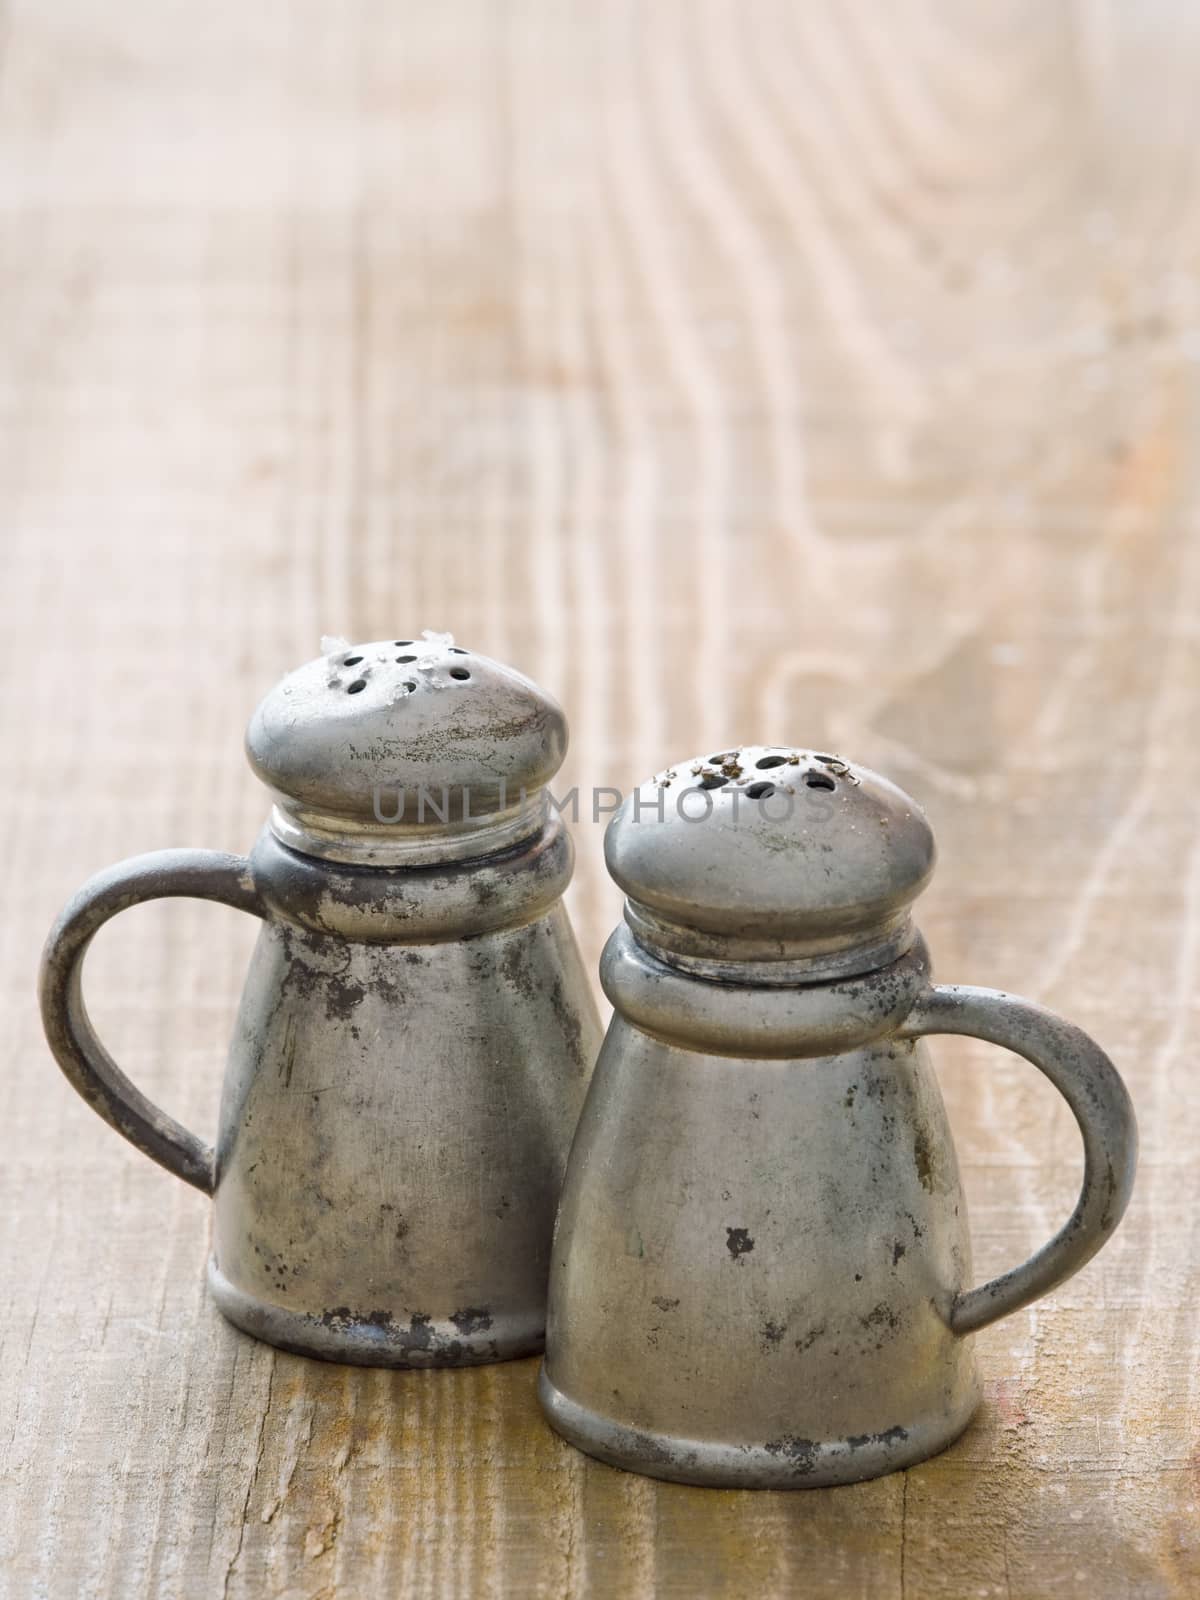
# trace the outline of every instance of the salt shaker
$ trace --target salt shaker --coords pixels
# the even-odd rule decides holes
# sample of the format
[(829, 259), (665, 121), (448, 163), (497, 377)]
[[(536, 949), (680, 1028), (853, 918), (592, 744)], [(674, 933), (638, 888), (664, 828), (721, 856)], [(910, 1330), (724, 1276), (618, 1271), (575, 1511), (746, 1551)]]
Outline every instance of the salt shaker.
[[(934, 836), (918, 805), (883, 777), (824, 752), (750, 746), (683, 763), (641, 787), (614, 816), (605, 839), (608, 868), (629, 899), (602, 958), (602, 984), (615, 1009), (568, 1163), (553, 1252), (546, 1355), (539, 1392), (550, 1423), (578, 1447), (612, 1464), (659, 1477), (706, 1485), (781, 1487), (848, 1483), (905, 1467), (946, 1447), (964, 1429), (980, 1397), (971, 1334), (1042, 1295), (1080, 1268), (1109, 1238), (1127, 1204), (1137, 1159), (1133, 1107), (1113, 1064), (1081, 1030), (1038, 1006), (995, 990), (930, 984), (927, 950), (909, 915), (934, 866)], [(966, 1033), (1014, 1051), (1038, 1067), (1065, 1097), (1083, 1133), (1085, 1168), (1081, 1197), (1066, 1225), (1026, 1263), (977, 1288), (954, 1147), (923, 1035)]]
[[(178, 849), (141, 856), (98, 874), (75, 895), (48, 937), (40, 998), (48, 1040), (68, 1079), (103, 1118), (152, 1159), (213, 1197), (215, 1217), (208, 1283), (219, 1309), (239, 1327), (284, 1349), (340, 1361), (395, 1366), (452, 1365), (500, 1360), (542, 1348), (550, 1236), (563, 1167), (601, 1029), (561, 898), (573, 865), (572, 845), (545, 790), (566, 752), (566, 720), (552, 699), (514, 670), (430, 633), (335, 649), (284, 678), (257, 707), (246, 735), (250, 763), (275, 797), (269, 820), (250, 857)], [(228, 1059), (215, 1152), (148, 1101), (123, 1075), (93, 1031), (83, 1004), (79, 970), (92, 935), (118, 910), (166, 895), (220, 900), (263, 919)]]

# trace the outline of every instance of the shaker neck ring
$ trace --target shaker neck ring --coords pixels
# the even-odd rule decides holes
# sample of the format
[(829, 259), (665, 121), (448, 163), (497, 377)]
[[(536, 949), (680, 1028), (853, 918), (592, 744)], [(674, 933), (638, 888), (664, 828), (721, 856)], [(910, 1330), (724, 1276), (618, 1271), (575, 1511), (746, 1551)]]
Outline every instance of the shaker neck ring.
[(802, 940), (771, 940), (765, 937), (710, 933), (664, 920), (633, 899), (625, 900), (624, 919), (636, 943), (656, 960), (685, 974), (707, 980), (751, 986), (781, 987), (823, 983), (861, 975), (890, 965), (910, 950), (918, 936), (907, 907), (885, 921), (849, 932)]
[(540, 790), (523, 797), (520, 804), (482, 817), (418, 824), (364, 823), (301, 808), (278, 794), (268, 820), (269, 831), (282, 843), (297, 853), (344, 864), (375, 867), (420, 867), (464, 861), (505, 851), (542, 831), (548, 819), (549, 809), (545, 792)]
[(699, 983), (673, 966), (666, 966), (645, 951), (628, 926), (618, 925), (605, 947), (600, 964), (601, 986), (620, 1018), (637, 1029), (676, 1047), (742, 1058), (813, 1058), (858, 1048), (895, 1031), (928, 983), (929, 961), (924, 942), (918, 934), (905, 954), (884, 968), (830, 982), (771, 986), (758, 982)]

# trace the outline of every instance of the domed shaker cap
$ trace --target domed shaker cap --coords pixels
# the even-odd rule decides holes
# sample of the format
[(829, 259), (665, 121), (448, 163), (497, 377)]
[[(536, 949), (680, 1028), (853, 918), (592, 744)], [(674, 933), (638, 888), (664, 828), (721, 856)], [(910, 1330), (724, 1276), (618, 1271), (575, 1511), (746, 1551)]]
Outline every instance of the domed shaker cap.
[(246, 748), (251, 766), (276, 796), (269, 826), (282, 842), (307, 854), (371, 865), (412, 864), (459, 859), (504, 849), (539, 829), (546, 813), (544, 786), (560, 766), (567, 748), (567, 724), (558, 703), (517, 670), (456, 644), (452, 635), (427, 631), (418, 636), (353, 644), (325, 639), (326, 653), (287, 675), (260, 702), (247, 729)]
[(931, 827), (917, 803), (883, 776), (828, 753), (787, 746), (745, 746), (694, 758), (662, 771), (628, 797), (610, 822), (604, 845), (608, 870), (627, 895), (626, 919), (640, 943), (667, 961), (722, 977), (724, 962), (759, 963), (752, 981), (794, 982), (869, 970), (901, 955), (914, 939), (908, 908), (931, 876), (936, 853)]

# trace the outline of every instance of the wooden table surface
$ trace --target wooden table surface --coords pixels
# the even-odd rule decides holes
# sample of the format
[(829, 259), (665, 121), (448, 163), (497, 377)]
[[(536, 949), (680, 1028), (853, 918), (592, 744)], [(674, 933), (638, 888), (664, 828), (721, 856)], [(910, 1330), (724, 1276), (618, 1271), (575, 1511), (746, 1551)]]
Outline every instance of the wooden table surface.
[[(1200, 1017), (1200, 13), (1180, 0), (794, 4), (794, 0), (381, 4), (6, 0), (0, 34), (0, 469), (4, 914), (0, 929), (0, 1595), (51, 1599), (756, 1596), (1154, 1600), (1200, 1594), (1200, 1175), (1196, 1032)], [(71, 1093), (44, 1048), (32, 998), (38, 948), (56, 908), (87, 873), (123, 855), (171, 844), (247, 848), (267, 805), (240, 752), (243, 724), (260, 694), (330, 633), (365, 639), (427, 627), (513, 662), (559, 694), (574, 724), (565, 783), (629, 785), (672, 759), (739, 740), (806, 741), (881, 767), (924, 801), (941, 841), (940, 871), (919, 912), (941, 977), (1026, 992), (1092, 1030), (1128, 1076), (1143, 1129), (1139, 1186), (1126, 1222), (1102, 1256), (1051, 1298), (979, 1336), (987, 1403), (959, 1445), (910, 1472), (845, 1490), (753, 1494), (668, 1487), (588, 1461), (546, 1431), (534, 1403), (535, 1363), (413, 1375), (337, 1368), (279, 1354), (232, 1331), (205, 1298), (206, 1202), (121, 1144)], [(231, 911), (187, 903), (132, 912), (97, 942), (87, 984), (94, 1016), (132, 1077), (200, 1132), (212, 1130), (222, 1059), (253, 928)], [(1066, 1108), (1029, 1066), (986, 1047), (944, 1040), (934, 1047), (967, 1182), (980, 1276), (1020, 1260), (1066, 1216), (1080, 1177), (1079, 1141)], [(594, 824), (581, 820), (572, 908), (590, 965), (619, 912)]]

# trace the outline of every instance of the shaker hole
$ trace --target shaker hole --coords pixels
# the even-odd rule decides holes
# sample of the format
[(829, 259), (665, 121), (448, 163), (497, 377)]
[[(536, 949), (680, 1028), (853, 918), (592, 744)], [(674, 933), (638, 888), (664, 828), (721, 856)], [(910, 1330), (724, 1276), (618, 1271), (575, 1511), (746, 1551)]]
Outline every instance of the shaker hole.
[(396, 648), (403, 648), (412, 645), (414, 641), (410, 640), (403, 640), (401, 641), (393, 641)]
[(833, 778), (823, 773), (809, 772), (805, 778), (806, 787), (814, 789), (833, 791), (836, 786)]
[(465, 655), (470, 653), (466, 649), (459, 647), (449, 647), (449, 653)]
[(348, 666), (359, 664), (363, 658), (361, 655), (351, 655), (344, 658), (343, 665)]
[(755, 764), (757, 769), (767, 769), (776, 768), (785, 764), (787, 758), (777, 755), (760, 758)]
[(730, 779), (720, 774), (710, 773), (704, 775), (700, 781), (698, 787), (705, 790), (712, 790), (726, 785)]
[(451, 668), (449, 674), (451, 678), (460, 681), (464, 681), (469, 679), (471, 675), (469, 671), (463, 668)]
[(403, 685), (404, 689), (409, 692), (415, 692), (417, 688), (417, 683), (412, 680), (406, 680)]
[(345, 691), (349, 694), (357, 694), (366, 688), (366, 680), (361, 678), (351, 683)]
[(726, 752), (713, 755), (707, 758), (708, 762), (714, 765), (722, 765), (736, 758), (737, 752)]
[(755, 800), (768, 798), (777, 792), (776, 787), (773, 783), (765, 782), (759, 782), (748, 787), (745, 792), (747, 797)]
[(396, 661), (399, 664), (405, 664), (410, 663), (416, 660), (416, 656), (411, 654), (397, 656)]

